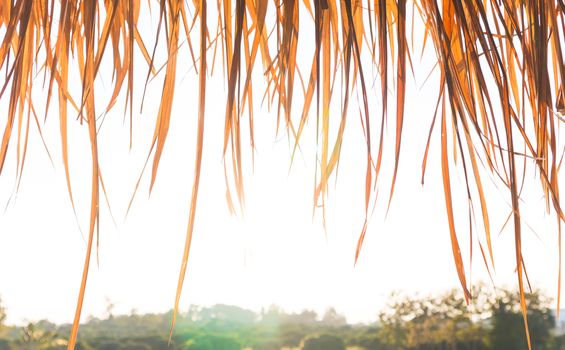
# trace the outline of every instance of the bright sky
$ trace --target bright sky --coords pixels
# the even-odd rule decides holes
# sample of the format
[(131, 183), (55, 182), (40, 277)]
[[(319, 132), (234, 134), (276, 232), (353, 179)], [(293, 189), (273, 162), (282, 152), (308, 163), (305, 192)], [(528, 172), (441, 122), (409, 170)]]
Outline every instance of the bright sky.
[[(292, 145), (283, 130), (275, 135), (276, 113), (257, 103), (255, 118), (257, 139), (254, 168), (248, 146), (245, 156), (246, 206), (244, 215), (231, 216), (226, 203), (222, 150), (226, 89), (219, 69), (208, 84), (206, 138), (197, 219), (181, 307), (184, 311), (192, 304), (228, 303), (257, 310), (274, 303), (290, 310), (335, 308), (353, 322), (375, 320), (389, 293), (396, 290), (425, 293), (459, 287), (452, 256), (444, 204), (439, 158), (439, 129), (434, 130), (425, 187), (420, 186), (421, 161), (437, 95), (437, 75), (421, 87), (433, 64), (428, 54), (416, 67), (415, 78), (409, 77), (405, 126), (400, 169), (391, 209), (385, 218), (391, 171), (382, 172), (377, 205), (371, 220), (359, 262), (353, 267), (354, 252), (363, 221), (365, 154), (364, 141), (356, 107), (351, 108), (336, 186), (331, 185), (327, 211), (327, 232), (323, 232), (320, 209), (312, 216), (315, 150), (315, 118), (310, 121), (301, 144), (302, 149), (289, 172)], [(172, 308), (184, 242), (193, 173), (197, 96), (195, 75), (188, 67), (188, 54), (184, 47), (170, 131), (154, 191), (148, 199), (149, 172), (144, 176), (139, 192), (127, 219), (124, 214), (148, 151), (161, 89), (162, 76), (150, 84), (143, 114), (134, 114), (134, 149), (128, 150), (129, 125), (122, 120), (123, 103), (106, 116), (100, 135), (102, 172), (115, 219), (115, 226), (102, 196), (99, 262), (91, 265), (82, 319), (92, 315), (104, 317), (108, 299), (116, 305), (115, 313), (162, 312)], [(43, 130), (54, 164), (50, 163), (33, 124), (21, 187), (8, 204), (0, 219), (0, 294), (11, 324), (46, 318), (58, 322), (70, 322), (74, 314), (86, 244), (90, 182), (90, 158), (87, 128), (71, 120), (70, 165), (79, 224), (73, 214), (67, 192), (60, 150), (56, 109), (52, 107)], [(557, 237), (554, 218), (546, 218), (543, 213), (544, 202), (535, 180), (525, 188), (524, 220), (536, 229), (537, 235), (525, 228), (524, 253), (531, 284), (556, 297), (557, 271)], [(506, 193), (485, 179), (491, 209), (496, 270), (494, 277), (496, 286), (515, 285), (512, 226), (497, 235), (510, 211)], [(461, 204), (456, 209), (461, 247), (469, 274), (469, 237), (465, 201), (463, 176), (461, 172), (451, 180)], [(14, 193), (15, 153), (14, 142), (0, 184), (0, 197), (4, 202)], [(488, 279), (475, 237), (471, 275), (473, 281)], [(146, 67), (138, 60), (140, 72), (135, 92), (140, 95)], [(388, 142), (384, 168), (392, 167), (392, 143)], [(109, 94), (110, 82), (100, 81), (100, 97)], [(376, 96), (371, 100), (374, 116), (379, 114), (381, 105)], [(260, 100), (264, 85), (259, 79), (255, 86), (256, 100)], [(394, 122), (385, 127), (389, 141), (394, 139)], [(340, 91), (336, 87), (334, 100), (339, 103)], [(484, 232), (474, 231), (484, 243)], [(379, 89), (378, 79), (372, 91)], [(534, 179), (531, 170), (526, 178)]]

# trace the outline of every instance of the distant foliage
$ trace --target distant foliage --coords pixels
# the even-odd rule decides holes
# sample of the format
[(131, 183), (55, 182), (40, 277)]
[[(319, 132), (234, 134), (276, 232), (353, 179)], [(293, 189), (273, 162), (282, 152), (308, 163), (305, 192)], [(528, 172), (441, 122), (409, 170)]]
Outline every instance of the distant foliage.
[(302, 349), (305, 350), (345, 350), (345, 346), (343, 340), (339, 337), (327, 334), (322, 334), (324, 335), (315, 336), (305, 339)]
[[(489, 337), (491, 348), (496, 349), (506, 349), (527, 350), (528, 347), (525, 333), (516, 331), (523, 327), (523, 320), (519, 306), (518, 295), (505, 291), (493, 300), (489, 308), (491, 313), (491, 326)], [(547, 303), (539, 293), (533, 293), (528, 296), (528, 322), (531, 339), (532, 348), (538, 350), (551, 349), (551, 331), (555, 323), (555, 318), (551, 310), (547, 307)]]
[(6, 318), (6, 313), (5, 309), (2, 304), (2, 300), (0, 297), (0, 330), (1, 330)]
[[(464, 300), (454, 290), (439, 297), (411, 298), (392, 296), (389, 309), (381, 314), (378, 340), (383, 345), (377, 349), (392, 350), (442, 349), (503, 350), (527, 350), (528, 346), (524, 328), (524, 322), (519, 304), (519, 293), (500, 289), (495, 296), (484, 292), (477, 292), (484, 300), (478, 303), (467, 306)], [(528, 308), (529, 329), (533, 349), (559, 349), (551, 337), (551, 333), (555, 327), (555, 321), (552, 311), (549, 307), (549, 300), (538, 292), (526, 293), (526, 301)]]
[(204, 335), (188, 341), (182, 349), (185, 350), (241, 350), (241, 346), (234, 338), (226, 336), (214, 335)]
[[(279, 350), (283, 349), (306, 350), (527, 350), (527, 344), (517, 291), (497, 290), (496, 294), (478, 290), (474, 294), (480, 297), (468, 306), (459, 291), (451, 291), (438, 296), (414, 297), (392, 294), (387, 307), (380, 313), (377, 323), (366, 325), (353, 325), (345, 323), (345, 318), (334, 309), (330, 309), (320, 315), (313, 311), (308, 311), (292, 314), (274, 306), (257, 313), (234, 306), (216, 305), (209, 307), (191, 307), (190, 312), (180, 315), (170, 343), (168, 338), (172, 313), (156, 314), (107, 315), (106, 319), (92, 318), (83, 326), (75, 350)], [(0, 333), (0, 350), (65, 350), (71, 325), (59, 326), (47, 321), (40, 321), (23, 327), (6, 326)], [(565, 336), (558, 334), (555, 325), (554, 311), (549, 307), (551, 301), (539, 292), (527, 293), (529, 329), (534, 350), (565, 350)]]

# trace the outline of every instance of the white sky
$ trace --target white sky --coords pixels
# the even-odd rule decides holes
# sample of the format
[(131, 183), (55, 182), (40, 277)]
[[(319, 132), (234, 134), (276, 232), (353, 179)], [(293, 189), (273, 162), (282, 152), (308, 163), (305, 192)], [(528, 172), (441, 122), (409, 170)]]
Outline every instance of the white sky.
[[(439, 166), (439, 125), (434, 132), (425, 187), (420, 186), (421, 161), (437, 93), (437, 76), (432, 77), (424, 87), (420, 87), (433, 65), (428, 54), (420, 64), (415, 54), (416, 78), (409, 77), (402, 156), (395, 194), (389, 214), (385, 217), (391, 173), (382, 171), (378, 205), (371, 220), (359, 262), (353, 267), (355, 248), (363, 220), (365, 148), (356, 107), (350, 113), (336, 187), (331, 186), (327, 217), (327, 235), (322, 228), (320, 210), (312, 220), (315, 143), (315, 121), (312, 117), (292, 169), (288, 172), (292, 147), (284, 131), (275, 136), (276, 115), (257, 105), (255, 114), (257, 149), (253, 171), (248, 147), (245, 157), (246, 208), (244, 216), (230, 216), (226, 203), (222, 153), (225, 88), (219, 69), (209, 83), (203, 170), (194, 238), (181, 305), (184, 311), (191, 304), (229, 303), (256, 310), (274, 303), (288, 310), (313, 309), (321, 312), (331, 305), (353, 322), (374, 320), (389, 293), (395, 290), (425, 293), (460, 287), (452, 259)], [(134, 114), (134, 148), (128, 151), (128, 125), (123, 123), (122, 103), (107, 116), (100, 134), (101, 167), (117, 225), (113, 224), (106, 205), (102, 200), (99, 266), (93, 259), (82, 317), (104, 316), (107, 299), (116, 304), (115, 312), (163, 312), (172, 308), (183, 246), (192, 184), (196, 118), (196, 78), (188, 68), (188, 52), (183, 49), (170, 132), (151, 199), (147, 197), (150, 172), (146, 174), (129, 216), (123, 217), (148, 150), (162, 84), (160, 78), (150, 84), (143, 115)], [(0, 294), (11, 323), (48, 318), (59, 323), (72, 321), (86, 246), (89, 204), (90, 162), (87, 128), (70, 119), (70, 163), (80, 234), (67, 195), (60, 149), (56, 104), (42, 127), (55, 165), (51, 165), (33, 125), (31, 130), (28, 156), (20, 189), (0, 218)], [(535, 181), (526, 186), (523, 215), (538, 235), (525, 228), (524, 253), (531, 282), (556, 298), (557, 254), (555, 219), (544, 217), (542, 196)], [(511, 226), (497, 236), (509, 211), (505, 193), (484, 176), (491, 210), (496, 271), (494, 278), (497, 286), (514, 285), (514, 252)], [(0, 184), (0, 198), (5, 202), (13, 192), (15, 145), (14, 141)], [(461, 247), (469, 274), (469, 251), (466, 207), (460, 204), (456, 209)], [(487, 278), (475, 237), (473, 247), (472, 281)], [(388, 140), (384, 168), (392, 168), (394, 126), (392, 122), (386, 127)], [(451, 180), (460, 203), (465, 204), (464, 179), (461, 172)], [(139, 57), (136, 93), (141, 93), (145, 67)], [(260, 100), (264, 85), (259, 79), (255, 86), (255, 100)], [(372, 100), (373, 116), (380, 116), (380, 103), (376, 96)], [(100, 82), (100, 96), (108, 93), (110, 82)], [(380, 96), (378, 80), (371, 93)], [(335, 102), (339, 102), (339, 89), (335, 89)], [(484, 233), (474, 231), (484, 243)], [(375, 117), (374, 132), (379, 128)]]

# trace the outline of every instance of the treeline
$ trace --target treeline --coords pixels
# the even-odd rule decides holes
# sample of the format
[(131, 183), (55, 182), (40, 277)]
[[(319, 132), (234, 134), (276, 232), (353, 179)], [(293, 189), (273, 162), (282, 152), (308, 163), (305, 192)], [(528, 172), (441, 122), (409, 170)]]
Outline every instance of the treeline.
[[(179, 315), (173, 335), (169, 344), (169, 335), (172, 313), (139, 315), (135, 314), (114, 316), (110, 313), (106, 319), (91, 318), (80, 329), (77, 350), (157, 350), (165, 349), (180, 350), (273, 350), (290, 349), (313, 350), (522, 350), (528, 349), (517, 293), (503, 290), (492, 295), (482, 292), (474, 293), (478, 297), (468, 306), (462, 298), (459, 291), (453, 291), (434, 297), (413, 297), (396, 294), (391, 296), (387, 307), (377, 317), (378, 321), (369, 325), (352, 325), (347, 323), (345, 318), (330, 308), (322, 316), (310, 310), (291, 314), (275, 306), (266, 309), (259, 313), (229, 305), (215, 305), (211, 307), (193, 307), (187, 312)], [(56, 325), (48, 321), (41, 321), (22, 327), (11, 327), (3, 324), (5, 314), (0, 306), (0, 350), (66, 350), (66, 342), (70, 329), (70, 325)], [(541, 350), (565, 350), (565, 338), (557, 326), (548, 298), (537, 292), (527, 294), (528, 318), (532, 349)]]

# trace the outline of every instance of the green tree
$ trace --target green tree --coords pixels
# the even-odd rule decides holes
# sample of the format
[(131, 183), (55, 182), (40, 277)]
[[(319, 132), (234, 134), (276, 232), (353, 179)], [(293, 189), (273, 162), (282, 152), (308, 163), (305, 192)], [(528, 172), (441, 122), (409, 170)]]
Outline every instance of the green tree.
[[(89, 343), (82, 341), (79, 340), (76, 345), (75, 350), (95, 350)], [(96, 350), (98, 350), (97, 348)]]
[(36, 323), (30, 323), (21, 329), (20, 339), (18, 340), (21, 350), (64, 350), (67, 346), (67, 341), (60, 337), (57, 332), (56, 325), (46, 320), (43, 320)]
[(293, 324), (287, 324), (282, 324), (279, 330), (278, 338), (281, 344), (285, 347), (294, 348), (299, 346), (302, 340), (307, 334), (307, 330), (303, 327)]
[(241, 350), (242, 348), (238, 341), (231, 337), (218, 335), (207, 334), (187, 341), (185, 345), (184, 349), (189, 350)]
[(2, 329), (7, 316), (6, 311), (3, 305), (1, 297), (0, 298), (0, 332)]
[(218, 321), (222, 321), (230, 323), (249, 324), (254, 322), (257, 317), (253, 311), (248, 310), (232, 305), (216, 304), (208, 308), (201, 308), (197, 311), (193, 309), (195, 319), (206, 322), (214, 320)]
[(313, 324), (317, 322), (317, 318), (318, 316), (316, 312), (312, 310), (304, 310), (298, 314), (294, 314), (286, 315), (285, 320), (285, 322), (297, 324), (302, 324), (304, 325)]
[(13, 343), (9, 341), (10, 340), (0, 338), (0, 350), (10, 350), (14, 349)]
[[(136, 341), (132, 341), (121, 345), (120, 350), (152, 350), (151, 346), (142, 342)], [(167, 348), (162, 348), (165, 349)]]
[(97, 343), (96, 349), (99, 350), (120, 350), (120, 346), (121, 346), (120, 342), (117, 340), (106, 340), (102, 342), (98, 344)]
[(336, 336), (327, 334), (323, 334), (317, 336), (309, 337), (304, 340), (302, 348), (304, 350), (345, 350), (345, 346), (343, 340)]
[(260, 322), (265, 325), (275, 326), (279, 324), (284, 320), (285, 314), (283, 310), (279, 306), (275, 305), (271, 305), (267, 308), (262, 308), (260, 316)]
[(456, 291), (451, 291), (440, 296), (431, 296), (423, 298), (404, 297), (396, 295), (391, 296), (391, 301), (386, 311), (381, 313), (380, 318), (379, 339), (386, 349), (457, 349), (463, 346), (472, 349), (481, 349), (485, 347), (486, 337), (486, 330), (482, 322), (474, 322), (472, 317), (481, 318), (477, 307), (466, 305), (465, 299)]
[(334, 308), (330, 308), (325, 311), (321, 321), (324, 325), (337, 327), (346, 325), (346, 318), (342, 315), (337, 312)]
[(359, 334), (353, 339), (351, 339), (350, 343), (351, 345), (358, 346), (365, 350), (380, 350), (385, 349), (385, 345), (382, 342), (376, 329), (369, 329), (362, 333), (363, 334)]
[(252, 349), (255, 350), (280, 350), (282, 346), (277, 340), (264, 340), (253, 344)]
[[(524, 329), (524, 322), (519, 304), (519, 297), (518, 293), (505, 290), (498, 294), (492, 301), (490, 305), (490, 310), (491, 314), (490, 321), (492, 327), (489, 334), (490, 347), (494, 350), (528, 350), (527, 338)], [(555, 319), (549, 307), (549, 301), (538, 292), (534, 292), (526, 294), (529, 333), (531, 338), (531, 344), (533, 349), (548, 349), (550, 342), (551, 332), (555, 325)]]

